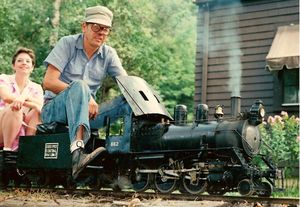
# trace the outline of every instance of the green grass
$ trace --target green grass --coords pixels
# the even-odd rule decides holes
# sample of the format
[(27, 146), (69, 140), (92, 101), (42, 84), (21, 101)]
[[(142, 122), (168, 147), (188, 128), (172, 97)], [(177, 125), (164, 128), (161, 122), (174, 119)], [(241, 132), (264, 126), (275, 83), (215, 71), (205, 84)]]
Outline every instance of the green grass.
[(272, 197), (292, 197), (299, 198), (300, 194), (299, 193), (299, 188), (295, 187), (291, 188), (288, 188), (283, 191), (275, 192), (273, 192)]

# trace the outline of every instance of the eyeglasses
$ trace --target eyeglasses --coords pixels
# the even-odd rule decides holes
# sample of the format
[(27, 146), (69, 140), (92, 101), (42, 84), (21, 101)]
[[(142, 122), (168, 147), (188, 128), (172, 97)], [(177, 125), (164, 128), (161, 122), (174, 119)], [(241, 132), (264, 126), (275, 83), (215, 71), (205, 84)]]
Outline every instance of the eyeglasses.
[(91, 30), (96, 33), (100, 31), (104, 34), (107, 35), (110, 33), (111, 29), (108, 27), (101, 26), (98, 24), (94, 23), (93, 25), (92, 23)]

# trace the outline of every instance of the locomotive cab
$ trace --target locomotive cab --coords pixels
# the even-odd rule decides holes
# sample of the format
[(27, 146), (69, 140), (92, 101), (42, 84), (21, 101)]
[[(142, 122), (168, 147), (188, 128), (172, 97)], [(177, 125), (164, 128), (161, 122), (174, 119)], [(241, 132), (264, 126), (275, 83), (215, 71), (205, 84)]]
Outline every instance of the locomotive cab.
[(154, 138), (148, 139), (144, 141), (135, 139), (140, 139), (144, 138), (135, 136), (136, 129), (145, 123), (143, 120), (147, 120), (148, 125), (153, 119), (153, 123), (172, 121), (172, 118), (161, 102), (160, 98), (152, 88), (141, 78), (133, 76), (119, 76), (115, 78), (122, 94), (111, 102), (101, 104), (99, 115), (96, 121), (91, 123), (91, 128), (97, 128), (106, 127), (106, 142), (105, 146), (108, 152), (113, 154), (124, 153), (122, 154), (138, 151), (137, 143), (142, 143), (149, 146), (155, 146), (156, 142)]

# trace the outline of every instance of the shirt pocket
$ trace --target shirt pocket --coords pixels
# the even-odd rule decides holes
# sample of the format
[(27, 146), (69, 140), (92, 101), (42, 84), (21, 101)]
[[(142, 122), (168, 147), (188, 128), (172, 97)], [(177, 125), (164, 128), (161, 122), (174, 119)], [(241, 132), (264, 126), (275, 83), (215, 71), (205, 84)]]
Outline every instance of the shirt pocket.
[(83, 70), (84, 70), (83, 66), (79, 64), (77, 64), (74, 62), (70, 62), (66, 67), (63, 72), (62, 74), (64, 78), (65, 79), (66, 79), (70, 82), (75, 81), (73, 80), (78, 80), (82, 79), (83, 74)]

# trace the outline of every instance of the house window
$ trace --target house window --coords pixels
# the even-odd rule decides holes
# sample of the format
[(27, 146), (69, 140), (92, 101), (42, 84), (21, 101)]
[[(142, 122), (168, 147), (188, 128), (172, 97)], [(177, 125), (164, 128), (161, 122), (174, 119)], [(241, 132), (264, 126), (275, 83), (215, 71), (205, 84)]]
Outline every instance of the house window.
[(292, 105), (300, 103), (299, 102), (299, 69), (285, 69), (283, 72), (283, 105), (288, 105), (292, 104)]

